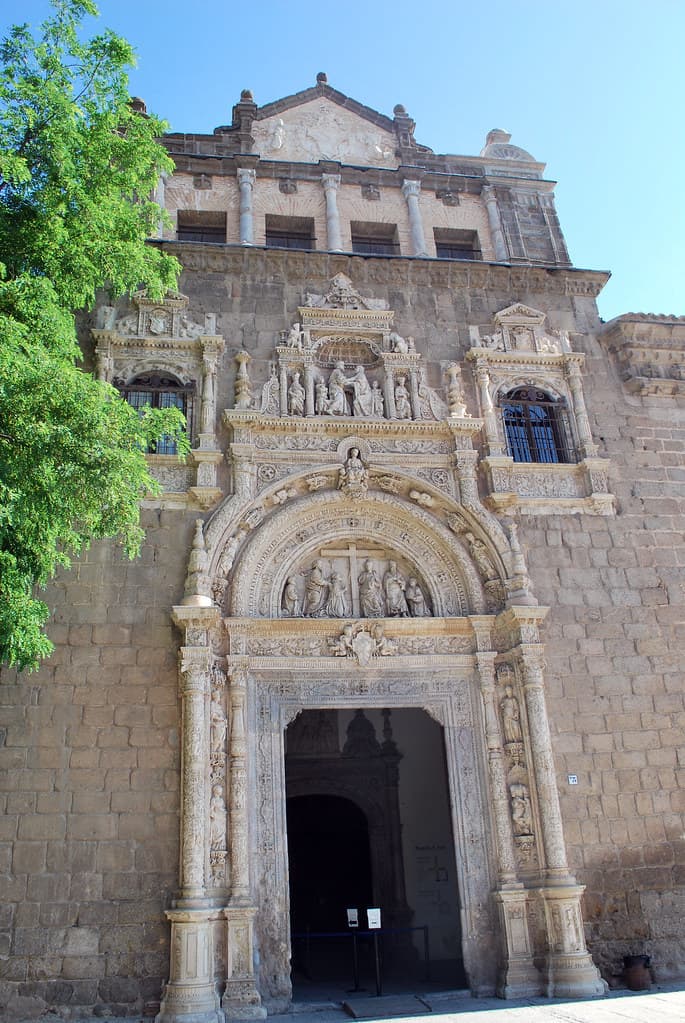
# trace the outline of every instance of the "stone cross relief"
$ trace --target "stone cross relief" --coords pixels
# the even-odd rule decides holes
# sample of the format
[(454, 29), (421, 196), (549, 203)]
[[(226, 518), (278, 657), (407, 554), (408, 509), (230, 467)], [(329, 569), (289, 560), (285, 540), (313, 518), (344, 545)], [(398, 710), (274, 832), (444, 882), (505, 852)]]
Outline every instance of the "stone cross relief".
[(309, 566), (292, 574), (287, 579), (281, 597), (281, 617), (340, 618), (430, 617), (432, 613), (424, 585), (417, 576), (406, 573), (399, 568), (397, 559), (384, 548), (370, 545), (362, 546), (350, 541), (344, 546), (322, 548)]

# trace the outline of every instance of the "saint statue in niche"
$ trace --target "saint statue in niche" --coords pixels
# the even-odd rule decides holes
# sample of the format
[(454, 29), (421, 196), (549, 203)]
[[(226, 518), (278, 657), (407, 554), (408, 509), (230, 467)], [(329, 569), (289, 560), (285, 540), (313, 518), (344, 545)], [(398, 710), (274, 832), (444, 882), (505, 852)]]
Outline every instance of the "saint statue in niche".
[(530, 799), (527, 786), (521, 783), (510, 784), (512, 820), (514, 836), (527, 836), (532, 834), (532, 820), (530, 803)]
[(305, 594), (303, 611), (304, 617), (325, 617), (329, 588), (329, 582), (325, 575), (323, 559), (316, 559), (307, 577), (305, 584)]
[(372, 618), (383, 617), (385, 612), (383, 593), (380, 580), (372, 560), (368, 558), (364, 564), (364, 570), (358, 575), (360, 611), (363, 617)]
[(328, 406), (328, 387), (323, 379), (316, 380), (315, 389), (315, 411), (317, 415), (320, 415), (326, 413)]
[(227, 817), (226, 808), (223, 796), (223, 788), (221, 784), (215, 784), (212, 788), (212, 793), (210, 801), (209, 815), (210, 825), (210, 845), (211, 849), (225, 849), (226, 843), (226, 819)]
[(520, 721), (520, 710), (518, 701), (514, 695), (512, 687), (507, 685), (504, 692), (505, 694), (500, 702), (504, 739), (505, 743), (516, 742), (522, 742), (523, 738)]
[(210, 711), (210, 744), (212, 753), (221, 753), (225, 752), (226, 739), (227, 733), (227, 720), (221, 702), (220, 693), (218, 689), (214, 689), (211, 696)]
[(327, 405), (325, 412), (330, 415), (349, 416), (349, 410), (348, 403), (345, 391), (345, 387), (351, 382), (345, 375), (344, 371), (345, 367), (344, 361), (338, 361), (330, 375), (328, 383), (328, 390), (329, 396)]
[(374, 381), (371, 390), (371, 415), (376, 418), (383, 418), (384, 414), (384, 397), (377, 381)]
[(405, 593), (406, 585), (403, 575), (398, 571), (396, 561), (390, 561), (388, 568), (384, 576), (383, 587), (385, 593), (387, 613), (387, 617), (408, 617), (409, 613)]
[(403, 420), (411, 419), (411, 407), (409, 397), (409, 393), (405, 385), (406, 377), (400, 376), (397, 380), (394, 393), (395, 397), (395, 401), (396, 419)]
[(290, 414), (300, 416), (304, 415), (305, 403), (305, 390), (300, 381), (300, 375), (299, 371), (294, 371), (292, 381), (288, 391)]

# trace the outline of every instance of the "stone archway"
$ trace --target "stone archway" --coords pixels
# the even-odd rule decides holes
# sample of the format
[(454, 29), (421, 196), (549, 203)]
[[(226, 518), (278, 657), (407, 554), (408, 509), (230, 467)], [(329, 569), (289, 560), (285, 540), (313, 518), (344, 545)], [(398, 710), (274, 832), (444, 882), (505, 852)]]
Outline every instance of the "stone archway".
[[(175, 620), (185, 633), (180, 676), (184, 707), (181, 896), (172, 912), (172, 972), (160, 1018), (165, 1022), (182, 1019), (191, 994), (203, 1003), (206, 1023), (218, 1023), (213, 991), (225, 982), (222, 1005), (230, 1015), (253, 1016), (287, 1007), (290, 993), (283, 732), (303, 708), (415, 707), (427, 710), (443, 727), (462, 920), (464, 965), (474, 994), (600, 994), (604, 988), (584, 945), (579, 887), (568, 872), (546, 710), (539, 626), (547, 609), (516, 604), (515, 595), (524, 592), (525, 567), (517, 550), (501, 553), (501, 535), (488, 538), (481, 519), (424, 492), (422, 501), (380, 489), (353, 500), (340, 490), (318, 492), (318, 475), (309, 493), (276, 491), (270, 504), (244, 501), (212, 531), (212, 551), (205, 551), (200, 533), (191, 564), (185, 605), (175, 609)], [(346, 544), (373, 544), (417, 570), (430, 603), (431, 616), (340, 619), (327, 614), (305, 617), (283, 615), (283, 591), (289, 576), (308, 567), (325, 545), (339, 551)], [(210, 564), (226, 578), (221, 590), (224, 615), (203, 596)], [(216, 743), (207, 709), (225, 706), (224, 719), (213, 709), (225, 739)], [(194, 964), (207, 962), (203, 976), (187, 977), (191, 944)], [(210, 795), (216, 800), (211, 836), (208, 821)], [(499, 603), (490, 614), (494, 590), (488, 583), (497, 583)], [(496, 565), (502, 573), (507, 555), (510, 574), (494, 579)], [(214, 824), (224, 814), (225, 843)], [(212, 766), (212, 791), (206, 785), (207, 764)], [(464, 521), (480, 534), (464, 533)]]

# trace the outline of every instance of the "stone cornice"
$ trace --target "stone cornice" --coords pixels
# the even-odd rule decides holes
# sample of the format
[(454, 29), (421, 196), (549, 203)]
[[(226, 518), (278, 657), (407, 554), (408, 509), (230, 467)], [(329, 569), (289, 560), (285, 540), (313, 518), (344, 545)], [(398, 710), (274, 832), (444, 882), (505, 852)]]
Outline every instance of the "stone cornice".
[(309, 252), (250, 246), (151, 240), (152, 244), (175, 254), (186, 269), (207, 272), (244, 274), (259, 279), (260, 274), (271, 279), (274, 273), (290, 273), (295, 280), (306, 274), (309, 280), (327, 281), (341, 271), (354, 279), (356, 286), (373, 290), (383, 284), (444, 288), (453, 290), (486, 289), (506, 291), (512, 294), (542, 293), (596, 297), (610, 278), (609, 272), (566, 267), (550, 267), (481, 262), (452, 261), (428, 257), (378, 257), (316, 251)]
[(391, 438), (399, 437), (403, 439), (425, 437), (467, 436), (475, 434), (482, 428), (483, 420), (469, 417), (460, 418), (452, 417), (442, 420), (397, 420), (318, 416), (309, 418), (270, 416), (251, 409), (247, 410), (225, 409), (222, 415), (223, 424), (234, 431), (244, 428), (259, 432), (325, 437), (376, 436)]
[(601, 342), (615, 358), (624, 384), (630, 392), (644, 396), (668, 397), (685, 395), (685, 317), (629, 313), (616, 318), (605, 325), (599, 336)]

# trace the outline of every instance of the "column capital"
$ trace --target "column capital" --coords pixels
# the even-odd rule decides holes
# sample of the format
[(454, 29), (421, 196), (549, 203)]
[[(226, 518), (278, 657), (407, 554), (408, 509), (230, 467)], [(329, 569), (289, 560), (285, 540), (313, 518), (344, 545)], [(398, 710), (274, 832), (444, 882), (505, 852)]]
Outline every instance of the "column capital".
[(406, 198), (410, 196), (419, 196), (421, 191), (421, 182), (418, 180), (409, 180), (405, 179), (402, 184), (401, 189), (403, 196)]
[(341, 174), (323, 173), (321, 179), (324, 190), (332, 189), (337, 190), (341, 182)]
[(256, 172), (253, 168), (245, 167), (238, 167), (236, 173), (240, 185), (248, 183), (251, 187), (254, 183), (256, 178)]

